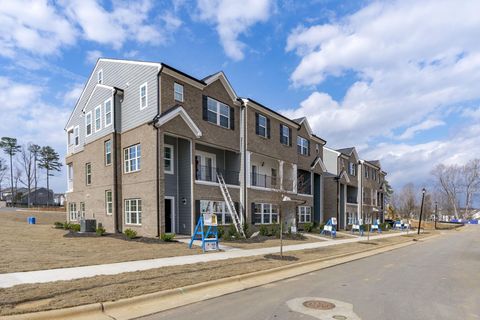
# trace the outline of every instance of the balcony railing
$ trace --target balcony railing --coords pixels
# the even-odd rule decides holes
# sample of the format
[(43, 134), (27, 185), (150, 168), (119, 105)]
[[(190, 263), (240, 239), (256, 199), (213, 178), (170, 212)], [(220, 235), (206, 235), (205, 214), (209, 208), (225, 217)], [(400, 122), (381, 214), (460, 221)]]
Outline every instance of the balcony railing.
[(275, 177), (262, 174), (258, 174), (252, 173), (251, 176), (251, 185), (254, 186), (273, 189), (280, 189), (280, 179), (279, 177)]
[(226, 184), (235, 185), (239, 185), (239, 171), (226, 170), (222, 168), (218, 168), (207, 166), (197, 166), (196, 171), (196, 180), (201, 181), (214, 182), (218, 182), (217, 176), (220, 174), (222, 175), (224, 179)]
[(356, 204), (357, 204), (357, 198), (355, 197), (347, 197), (347, 203)]

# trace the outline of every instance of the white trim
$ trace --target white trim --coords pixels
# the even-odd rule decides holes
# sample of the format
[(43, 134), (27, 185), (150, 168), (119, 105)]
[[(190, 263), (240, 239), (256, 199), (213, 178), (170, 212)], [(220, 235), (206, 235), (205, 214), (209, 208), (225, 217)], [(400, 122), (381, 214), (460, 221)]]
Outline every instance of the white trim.
[[(93, 122), (93, 118), (92, 111), (90, 111), (86, 113), (85, 118), (85, 136), (88, 137), (93, 134), (94, 125)], [(91, 128), (90, 129), (90, 133), (88, 133), (87, 126), (88, 126), (87, 121), (87, 120), (90, 114), (90, 124)]]
[(113, 95), (113, 91), (116, 89), (114, 87), (101, 84), (96, 84), (92, 91), (83, 108), (82, 107), (82, 112), (85, 112), (88, 105), (90, 101), (93, 96), (93, 95), (97, 88), (107, 89), (111, 91)]
[(224, 71), (221, 71), (205, 79), (204, 82), (208, 85), (209, 85), (219, 79), (227, 90), (228, 93), (233, 101), (236, 101), (238, 97), (234, 90), (230, 84), (227, 78), (223, 72)]
[[(228, 105), (215, 99), (208, 96), (207, 97), (207, 122), (214, 124), (221, 127), (225, 129), (231, 129), (231, 107)], [(221, 108), (225, 106), (228, 110), (228, 124), (226, 127), (222, 125), (221, 124), (221, 116), (225, 117), (226, 116), (221, 114)], [(215, 122), (211, 122), (208, 118), (208, 112), (212, 112), (216, 114), (216, 120)], [(209, 100), (213, 101), (215, 104), (215, 111), (209, 109)]]
[(320, 164), (320, 166), (323, 172), (327, 172), (327, 169), (325, 165), (320, 156), (318, 158), (311, 168), (312, 170), (317, 166), (315, 165)]
[[(258, 117), (258, 124), (259, 128), (264, 128), (265, 132), (264, 130), (265, 134), (264, 135), (260, 134), (260, 130), (257, 131), (259, 131), (258, 135), (262, 137), (267, 138), (268, 136), (268, 118), (265, 116), (259, 113), (257, 113)], [(260, 123), (260, 117), (264, 118), (265, 120), (265, 124), (263, 127)]]
[[(113, 215), (113, 209), (114, 211), (113, 202), (114, 202), (113, 197), (113, 193), (112, 189), (108, 189), (106, 190), (105, 191), (105, 212), (107, 216), (109, 216)], [(107, 200), (107, 192), (110, 192), (111, 196), (112, 211), (109, 214), (108, 209), (108, 204), (109, 202)]]
[[(94, 125), (95, 133), (102, 130), (102, 104), (95, 107), (94, 112)], [(97, 110), (99, 110), (99, 116), (98, 118), (99, 128), (97, 128)]]
[[(175, 204), (176, 204), (174, 196), (164, 196), (164, 200), (171, 200), (171, 210), (172, 210), (171, 214), (172, 214), (171, 220), (171, 224), (170, 229), (171, 229), (171, 233), (176, 233), (176, 215)], [(164, 218), (166, 218), (165, 216)]]
[[(182, 84), (175, 82), (174, 83), (174, 99), (175, 101), (184, 102), (185, 98), (184, 97), (184, 86)], [(181, 94), (181, 100), (176, 99), (176, 95), (178, 92), (179, 96)], [(181, 87), (181, 92), (182, 93), (176, 91), (177, 86)]]
[[(141, 161), (142, 155), (141, 146), (141, 142), (136, 144), (125, 147), (122, 151), (123, 153), (123, 164), (124, 170), (122, 171), (126, 174), (140, 171), (141, 169)], [(125, 150), (130, 150), (132, 148), (136, 148), (136, 157), (134, 158), (130, 158), (130, 152), (128, 151), (128, 160), (126, 159), (125, 154)], [(127, 161), (131, 161), (132, 159), (136, 159), (136, 168), (134, 171), (129, 165), (130, 170), (128, 172), (127, 169), (127, 164), (126, 166)], [(140, 156), (138, 156), (138, 148), (140, 148)], [(140, 165), (139, 163), (140, 160)]]
[(348, 183), (352, 182), (351, 181), (348, 175), (345, 170), (341, 170), (343, 171), (340, 173), (339, 179), (342, 179), (340, 178), (345, 177), (346, 182)]
[[(74, 147), (78, 147), (80, 144), (80, 134), (79, 125), (78, 125), (74, 127), (73, 128), (73, 141), (74, 139), (73, 145)], [(75, 135), (75, 131), (77, 131), (77, 135)], [(78, 143), (75, 142), (77, 142), (76, 139), (78, 139)]]
[[(305, 205), (301, 205), (297, 207), (297, 210), (299, 218), (299, 223), (311, 223), (312, 221), (312, 217), (313, 213), (312, 206)], [(309, 221), (308, 222), (305, 218), (302, 222), (302, 216), (301, 209), (304, 209), (305, 211), (304, 215), (303, 215), (306, 219), (307, 213), (307, 208), (310, 209), (308, 214), (310, 217)]]
[[(143, 214), (143, 202), (141, 198), (127, 198), (129, 199), (124, 199), (124, 217), (125, 225), (129, 225), (140, 226), (142, 225), (141, 221), (140, 223), (138, 222), (139, 220), (138, 218), (143, 221), (142, 212)], [(135, 211), (136, 215), (136, 223), (127, 223), (127, 204), (126, 206), (127, 201), (136, 201), (137, 203), (137, 210)], [(138, 208), (138, 201), (140, 201), (141, 202), (142, 210), (139, 211)], [(131, 213), (132, 213), (132, 211), (128, 211)], [(130, 217), (130, 222), (131, 220), (131, 215)]]
[[(103, 104), (104, 114), (103, 112), (104, 120), (104, 126), (105, 128), (112, 125), (113, 123), (114, 112), (113, 109), (113, 100), (112, 98), (108, 98)], [(106, 110), (106, 106), (109, 101), (110, 103), (110, 111), (111, 117), (110, 122), (108, 125), (106, 121), (107, 119), (106, 114), (107, 114)]]
[[(166, 148), (170, 148), (170, 150), (171, 158), (169, 159), (171, 163), (171, 170), (165, 170), (165, 162), (164, 165), (164, 173), (169, 174), (174, 174), (175, 171), (174, 166), (174, 161), (175, 157), (174, 154), (175, 150), (173, 145), (169, 144), (164, 144), (164, 149)], [(165, 160), (165, 149), (164, 151), (164, 162)]]
[(172, 111), (161, 117), (160, 118), (156, 124), (157, 128), (163, 125), (177, 116), (181, 116), (182, 118), (186, 123), (198, 139), (202, 136), (202, 133), (198, 127), (187, 113), (183, 107), (178, 107), (178, 108), (173, 111)]
[(103, 84), (103, 69), (100, 69), (97, 73), (97, 84)]
[[(147, 108), (148, 106), (148, 82), (146, 82), (141, 85), (140, 84), (139, 90), (139, 94), (140, 110), (143, 110)], [(142, 106), (142, 88), (145, 87), (145, 106)]]

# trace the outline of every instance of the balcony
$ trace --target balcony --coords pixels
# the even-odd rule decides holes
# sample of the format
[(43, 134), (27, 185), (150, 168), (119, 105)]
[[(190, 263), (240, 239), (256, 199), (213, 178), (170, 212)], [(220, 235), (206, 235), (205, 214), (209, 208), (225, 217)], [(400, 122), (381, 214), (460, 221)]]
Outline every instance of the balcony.
[(280, 178), (278, 177), (273, 177), (268, 175), (251, 173), (251, 186), (274, 189), (280, 189)]
[(347, 203), (350, 204), (357, 204), (357, 198), (355, 197), (347, 197)]
[(211, 182), (218, 183), (218, 175), (221, 174), (224, 179), (226, 184), (233, 185), (239, 185), (239, 171), (226, 170), (222, 168), (217, 168), (209, 166), (202, 166), (198, 165), (196, 168), (196, 180), (199, 181)]

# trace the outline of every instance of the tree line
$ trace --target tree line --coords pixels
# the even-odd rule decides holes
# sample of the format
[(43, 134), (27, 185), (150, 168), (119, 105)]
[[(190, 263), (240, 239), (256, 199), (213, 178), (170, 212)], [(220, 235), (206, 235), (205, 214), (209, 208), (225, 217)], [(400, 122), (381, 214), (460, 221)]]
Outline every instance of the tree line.
[(15, 205), (18, 198), (18, 184), (23, 185), (27, 190), (27, 202), (28, 206), (37, 203), (37, 191), (34, 195), (34, 199), (31, 199), (32, 190), (37, 190), (39, 178), (39, 171), (43, 170), (46, 177), (47, 199), (47, 205), (50, 205), (50, 196), (49, 179), (56, 172), (60, 171), (62, 166), (58, 153), (50, 146), (41, 146), (30, 143), (26, 145), (19, 145), (16, 138), (8, 137), (2, 137), (0, 140), (0, 149), (7, 155), (7, 160), (0, 158), (0, 194), (1, 194), (3, 182), (5, 179), (9, 178), (12, 201), (12, 205)]

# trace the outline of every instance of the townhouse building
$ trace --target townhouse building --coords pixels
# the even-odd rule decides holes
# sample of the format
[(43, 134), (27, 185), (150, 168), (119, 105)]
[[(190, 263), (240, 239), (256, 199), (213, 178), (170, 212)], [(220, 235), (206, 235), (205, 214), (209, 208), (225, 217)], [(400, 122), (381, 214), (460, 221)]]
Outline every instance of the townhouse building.
[(324, 162), (326, 169), (324, 176), (324, 199), (325, 221), (333, 217), (337, 218), (339, 229), (349, 229), (352, 224), (362, 221), (365, 223), (372, 222), (379, 219), (382, 223), (384, 219), (385, 199), (385, 180), (386, 172), (381, 169), (381, 163), (377, 160), (371, 161), (367, 161), (360, 159), (356, 150), (354, 147), (346, 148), (335, 150), (325, 147), (324, 150)]
[[(214, 211), (220, 224), (226, 225), (232, 223), (231, 210), (236, 210), (242, 222), (254, 227), (279, 223), (280, 205), (289, 224), (323, 221), (323, 181), (326, 170), (323, 160), (325, 140), (313, 134), (306, 118), (289, 119), (250, 98), (239, 98), (222, 71), (199, 80), (163, 63), (107, 59), (99, 59), (96, 64), (66, 125), (67, 141), (67, 154), (66, 159), (68, 186), (67, 195), (68, 221), (77, 221), (82, 218), (95, 219), (110, 232), (122, 232), (127, 228), (134, 229), (142, 236), (156, 236), (165, 233), (191, 234), (201, 212)], [(227, 189), (227, 198), (221, 187)]]

